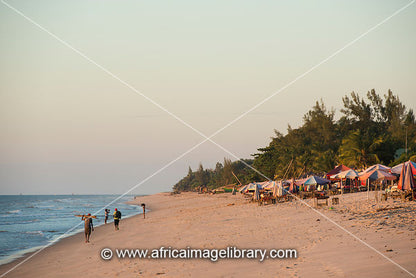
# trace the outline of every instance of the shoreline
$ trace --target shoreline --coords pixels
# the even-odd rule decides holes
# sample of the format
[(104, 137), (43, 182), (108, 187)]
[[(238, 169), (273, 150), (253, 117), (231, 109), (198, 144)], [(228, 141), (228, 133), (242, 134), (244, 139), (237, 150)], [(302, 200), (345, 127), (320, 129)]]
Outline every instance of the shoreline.
[[(67, 238), (81, 234), (83, 235), (83, 231), (82, 222), (80, 222), (79, 226), (82, 227), (61, 235), (57, 235), (57, 237), (52, 239), (46, 244), (44, 245), (31, 247), (26, 249), (20, 250), (8, 256), (0, 262), (0, 268), (3, 266), (16, 263), (19, 263), (29, 257), (33, 254), (42, 249), (46, 249), (58, 243)], [(104, 225), (113, 224), (113, 219), (106, 224), (102, 223), (96, 226), (94, 224), (94, 230), (98, 229)], [(124, 219), (128, 219), (132, 217), (137, 216), (142, 214), (142, 212), (138, 212), (138, 213), (122, 217)], [(125, 204), (138, 206), (140, 205), (133, 203), (134, 199), (129, 201), (124, 202)], [(90, 196), (102, 196), (95, 194), (90, 194)], [(71, 195), (62, 195), (65, 196), (73, 196)], [(48, 194), (44, 196), (49, 196)], [(146, 194), (142, 196), (147, 196)], [(1, 278), (1, 272), (0, 275)], [(107, 194), (110, 195), (112, 194)]]
[[(300, 202), (289, 202), (263, 206), (248, 202), (240, 195), (223, 194), (209, 195), (193, 193), (183, 193), (175, 195), (160, 193), (138, 198), (128, 203), (135, 204), (145, 203), (152, 213), (144, 220), (139, 214), (121, 221), (120, 231), (114, 231), (113, 225), (100, 226), (93, 232), (90, 244), (85, 244), (82, 233), (65, 238), (44, 250), (4, 277), (65, 277), (82, 276), (88, 273), (93, 276), (152, 277), (165, 274), (170, 277), (196, 276), (201, 273), (211, 277), (219, 276), (236, 277), (243, 275), (247, 277), (265, 276), (302, 277), (355, 277), (359, 275), (369, 277), (410, 277), (407, 273), (329, 222)], [(376, 212), (377, 205), (371, 200), (365, 203), (366, 193), (344, 194), (340, 206), (318, 208), (320, 211), (389, 258), (411, 272), (416, 273), (414, 262), (416, 258), (416, 233), (414, 229), (415, 207), (414, 202), (402, 203), (393, 199), (380, 205), (398, 209)], [(122, 259), (114, 258), (110, 261), (105, 261), (99, 257), (101, 248), (121, 249), (126, 248), (158, 248), (162, 246), (171, 246), (175, 248), (223, 248), (227, 246), (235, 246), (241, 248), (295, 248), (298, 252), (298, 259), (256, 261), (247, 259), (235, 260), (221, 260), (214, 263), (201, 259), (180, 260)], [(16, 262), (0, 266), (1, 274), (20, 262)]]

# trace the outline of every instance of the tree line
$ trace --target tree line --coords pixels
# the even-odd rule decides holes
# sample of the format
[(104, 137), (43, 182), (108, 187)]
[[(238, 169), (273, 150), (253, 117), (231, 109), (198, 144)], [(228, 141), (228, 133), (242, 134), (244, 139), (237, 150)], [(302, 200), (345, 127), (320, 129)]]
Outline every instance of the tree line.
[(252, 154), (253, 158), (234, 161), (224, 158), (223, 163), (217, 162), (215, 169), (204, 169), (201, 163), (195, 172), (189, 167), (188, 174), (172, 187), (176, 191), (188, 191), (204, 186), (210, 189), (237, 182), (235, 176), (244, 184), (254, 181), (261, 181), (266, 179), (245, 165), (250, 165), (271, 179), (296, 178), (312, 173), (320, 175), (329, 171), (339, 164), (343, 164), (352, 168), (360, 170), (376, 163), (380, 163), (392, 166), (410, 159), (416, 161), (416, 123), (414, 114), (412, 109), (408, 109), (391, 90), (381, 97), (373, 88), (364, 98), (354, 92), (342, 98), (343, 106), (341, 110), (342, 116), (336, 121), (335, 116), (335, 110), (327, 108), (322, 100), (316, 102), (314, 106), (303, 117), (303, 125), (297, 128), (288, 127), (286, 136), (276, 130), (268, 146), (257, 149), (258, 153)]

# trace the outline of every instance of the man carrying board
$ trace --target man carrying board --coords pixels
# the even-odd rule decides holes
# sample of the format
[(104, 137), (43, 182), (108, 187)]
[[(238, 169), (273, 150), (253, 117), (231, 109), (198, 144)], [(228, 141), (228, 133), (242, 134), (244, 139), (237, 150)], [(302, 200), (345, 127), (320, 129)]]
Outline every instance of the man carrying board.
[(91, 215), (92, 214), (89, 214), (86, 216), (83, 215), (81, 219), (82, 220), (85, 222), (84, 225), (85, 238), (85, 242), (88, 243), (89, 241), (90, 236), (92, 231), (94, 231), (92, 218)]
[(116, 207), (113, 215), (114, 220), (115, 230), (119, 230), (119, 222), (121, 219), (121, 213)]

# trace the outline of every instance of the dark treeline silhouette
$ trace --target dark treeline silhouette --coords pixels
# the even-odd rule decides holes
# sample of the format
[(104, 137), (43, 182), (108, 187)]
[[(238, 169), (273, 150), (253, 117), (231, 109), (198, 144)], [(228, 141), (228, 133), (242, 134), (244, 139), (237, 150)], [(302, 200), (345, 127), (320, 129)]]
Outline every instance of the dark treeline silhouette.
[[(288, 125), (286, 136), (276, 130), (268, 146), (258, 149), (257, 153), (253, 154), (253, 159), (244, 159), (243, 161), (252, 166), (271, 179), (297, 178), (308, 173), (314, 173), (318, 174), (327, 172), (341, 163), (359, 170), (363, 169), (375, 163), (380, 163), (392, 166), (410, 159), (416, 161), (416, 125), (414, 113), (401, 102), (398, 96), (393, 94), (390, 90), (382, 97), (372, 90), (367, 93), (366, 97), (361, 97), (355, 92), (342, 98), (343, 104), (341, 119), (334, 120), (335, 109), (327, 109), (322, 100), (318, 101), (303, 117), (303, 125), (295, 129)], [(254, 181), (261, 181), (266, 179), (249, 168), (240, 161), (232, 161), (225, 158), (223, 163), (217, 162), (215, 169), (206, 169), (200, 164), (197, 171), (192, 171), (190, 167), (187, 175), (172, 187), (176, 191), (186, 191), (193, 190), (201, 186), (205, 186), (210, 189), (238, 182), (233, 175), (233, 172), (243, 184)]]

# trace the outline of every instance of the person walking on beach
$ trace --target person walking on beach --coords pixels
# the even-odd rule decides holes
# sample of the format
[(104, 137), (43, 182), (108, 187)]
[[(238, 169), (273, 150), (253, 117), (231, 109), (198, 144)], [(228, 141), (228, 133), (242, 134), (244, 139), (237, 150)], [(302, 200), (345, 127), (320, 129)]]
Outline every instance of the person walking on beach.
[(116, 207), (113, 215), (114, 220), (115, 230), (119, 230), (119, 222), (121, 219), (121, 213)]
[(107, 222), (109, 214), (109, 209), (105, 209), (105, 224), (107, 224)]
[(85, 241), (87, 244), (89, 241), (89, 239), (92, 231), (94, 231), (92, 218), (90, 213), (86, 216), (82, 216), (81, 220), (82, 220), (86, 223), (84, 223)]

